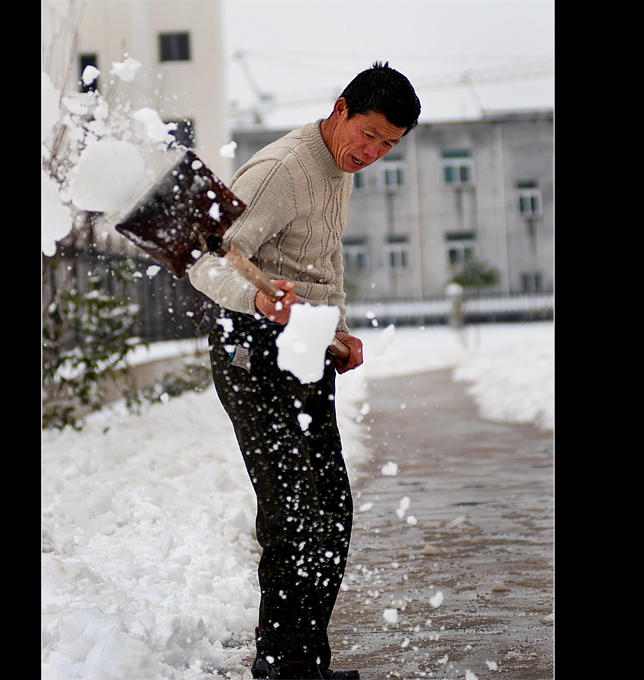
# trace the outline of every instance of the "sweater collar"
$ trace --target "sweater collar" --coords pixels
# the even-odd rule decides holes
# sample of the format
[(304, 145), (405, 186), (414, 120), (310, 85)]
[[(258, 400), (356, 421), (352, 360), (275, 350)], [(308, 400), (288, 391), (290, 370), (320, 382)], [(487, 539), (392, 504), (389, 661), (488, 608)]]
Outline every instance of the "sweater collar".
[(318, 120), (303, 127), (304, 134), (303, 136), (306, 144), (313, 157), (325, 175), (329, 177), (339, 177), (346, 174), (338, 166), (333, 156), (324, 142), (320, 129), (320, 125), (323, 119)]

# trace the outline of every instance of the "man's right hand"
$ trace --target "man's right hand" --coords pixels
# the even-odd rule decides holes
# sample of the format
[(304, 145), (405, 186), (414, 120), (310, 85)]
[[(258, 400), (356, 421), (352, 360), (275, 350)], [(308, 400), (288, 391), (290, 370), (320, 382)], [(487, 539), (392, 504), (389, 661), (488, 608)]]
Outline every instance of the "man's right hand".
[(255, 306), (257, 310), (271, 321), (284, 325), (288, 322), (290, 314), (290, 306), (298, 302), (297, 298), (293, 291), (294, 283), (283, 280), (277, 280), (273, 282), (275, 286), (284, 292), (284, 295), (276, 300), (272, 299), (259, 290), (255, 298)]

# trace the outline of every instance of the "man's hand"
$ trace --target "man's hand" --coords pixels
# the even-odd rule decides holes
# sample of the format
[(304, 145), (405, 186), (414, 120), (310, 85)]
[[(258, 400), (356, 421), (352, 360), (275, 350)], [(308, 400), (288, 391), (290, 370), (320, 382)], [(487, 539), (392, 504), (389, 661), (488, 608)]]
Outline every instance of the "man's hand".
[(282, 280), (273, 281), (275, 286), (284, 292), (283, 296), (274, 301), (262, 292), (258, 291), (255, 298), (255, 306), (257, 310), (271, 321), (285, 325), (288, 322), (290, 314), (290, 307), (298, 302), (296, 296), (293, 292), (294, 283)]
[(348, 358), (344, 361), (332, 355), (333, 362), (338, 373), (341, 374), (358, 367), (363, 363), (363, 344), (361, 340), (345, 332), (337, 331), (335, 337), (341, 342), (349, 348), (350, 353)]

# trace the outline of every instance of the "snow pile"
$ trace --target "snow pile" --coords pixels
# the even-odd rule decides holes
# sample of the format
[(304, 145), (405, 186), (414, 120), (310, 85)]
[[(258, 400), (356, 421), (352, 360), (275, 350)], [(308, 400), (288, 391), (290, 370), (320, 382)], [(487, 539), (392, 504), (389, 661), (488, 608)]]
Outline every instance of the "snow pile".
[[(454, 374), (456, 380), (472, 383), (467, 391), (475, 398), (483, 417), (493, 420), (528, 423), (532, 423), (544, 429), (554, 429), (554, 386), (553, 337), (535, 337), (525, 339), (521, 353), (508, 352), (509, 344), (503, 343), (472, 354), (467, 361), (457, 367)], [(534, 384), (541, 385), (541, 392), (533, 389)], [(506, 342), (511, 342), (511, 327)]]
[(358, 381), (366, 375), (372, 379), (401, 376), (445, 368), (454, 368), (454, 379), (472, 384), (468, 388), (478, 405), (483, 417), (507, 422), (532, 423), (544, 429), (554, 429), (554, 326), (552, 322), (535, 323), (483, 324), (472, 330), (473, 337), (465, 343), (458, 340), (455, 331), (447, 326), (420, 328), (409, 327), (361, 330), (355, 333), (360, 336), (365, 346), (364, 373), (354, 372), (346, 374), (345, 381)]
[[(43, 549), (42, 572), (42, 676), (48, 680), (95, 679), (249, 680), (250, 675), (245, 663), (254, 653), (253, 631), (257, 621), (259, 596), (256, 572), (258, 551), (254, 537), (255, 498), (229, 420), (212, 389), (148, 406), (140, 416), (129, 415), (118, 405), (89, 417), (84, 431), (43, 432), (42, 481)], [(541, 425), (552, 423), (553, 324), (482, 325), (477, 346), (465, 348), (453, 330), (443, 327), (387, 330), (385, 355), (376, 356), (372, 348), (382, 346), (382, 331), (367, 329), (357, 332), (365, 344), (365, 366), (337, 378), (337, 411), (347, 465), (353, 470), (365, 455), (362, 419), (367, 411), (365, 382), (370, 378), (411, 374), (437, 368), (454, 368), (459, 379), (468, 380), (484, 412), (517, 421), (536, 418)], [(436, 593), (429, 605), (439, 607), (443, 596)], [(384, 620), (394, 624), (397, 612), (388, 611)], [(172, 350), (166, 342), (157, 355)]]
[(47, 431), (43, 435), (43, 590), (43, 675), (50, 680), (68, 678), (200, 678), (203, 670), (238, 663), (242, 644), (248, 644), (257, 621), (256, 546), (253, 536), (255, 505), (253, 492), (241, 461), (231, 426), (213, 390), (201, 395), (192, 393), (146, 410), (140, 418), (111, 410), (91, 417), (83, 433)]

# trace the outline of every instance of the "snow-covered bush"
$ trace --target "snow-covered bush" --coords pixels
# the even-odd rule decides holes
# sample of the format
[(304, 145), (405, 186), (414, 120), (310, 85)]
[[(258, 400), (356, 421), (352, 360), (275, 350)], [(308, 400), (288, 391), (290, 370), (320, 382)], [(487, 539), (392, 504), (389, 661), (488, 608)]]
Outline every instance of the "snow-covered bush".
[[(41, 75), (41, 155), (42, 159), (41, 218), (43, 265), (42, 280), (51, 284), (43, 298), (42, 328), (43, 336), (42, 369), (43, 391), (43, 427), (77, 425), (73, 407), (79, 404), (95, 411), (103, 405), (108, 381), (120, 386), (129, 406), (137, 403), (128, 375), (126, 357), (138, 342), (131, 334), (137, 311), (126, 299), (113, 295), (103, 288), (105, 277), (84, 273), (79, 281), (69, 257), (81, 249), (94, 249), (96, 245), (96, 227), (106, 215), (116, 215), (149, 180), (151, 154), (163, 154), (174, 140), (171, 132), (175, 124), (164, 124), (157, 112), (147, 107), (134, 111), (126, 101), (110, 105), (98, 90), (83, 92), (59, 92), (46, 72)], [(141, 64), (127, 56), (123, 62), (113, 64), (111, 73), (115, 77), (109, 86), (111, 101), (119, 79), (132, 82)], [(81, 78), (86, 86), (99, 76), (96, 67), (87, 67)], [(110, 271), (109, 275), (128, 277), (127, 266), (116, 272)], [(74, 246), (66, 249), (65, 258), (61, 257), (64, 244)]]

